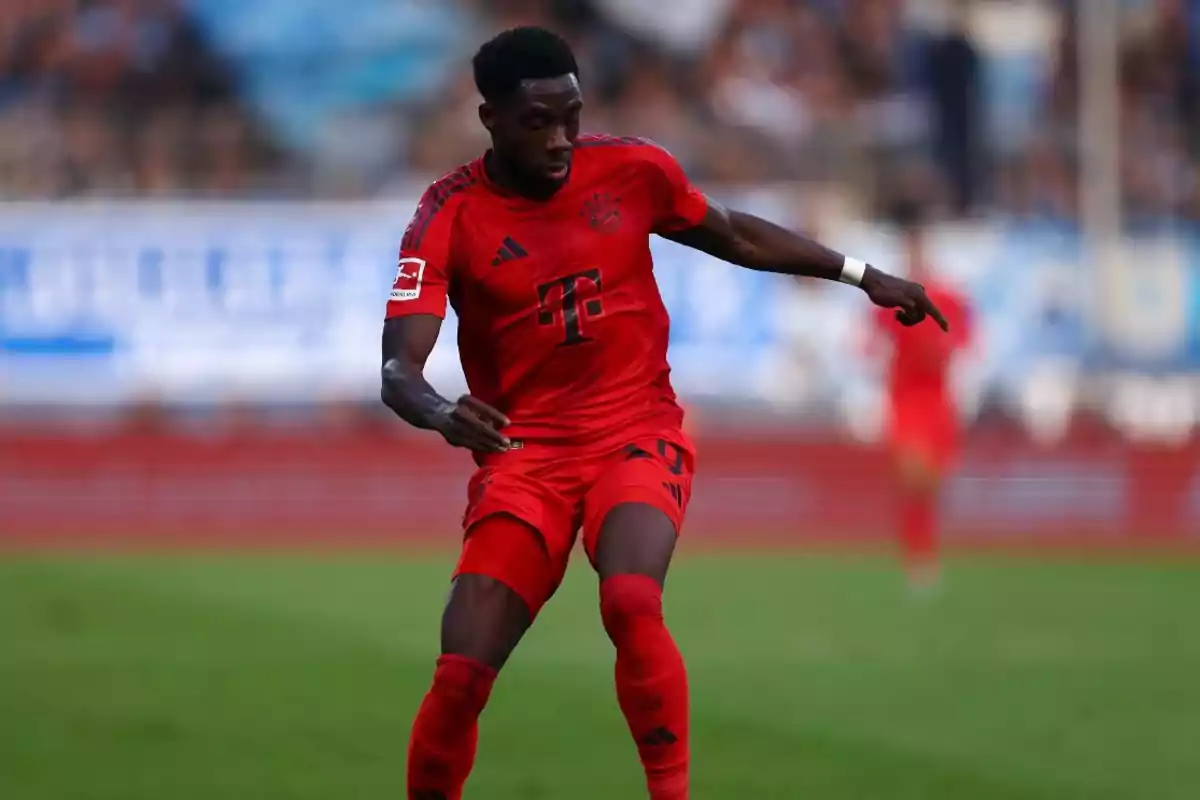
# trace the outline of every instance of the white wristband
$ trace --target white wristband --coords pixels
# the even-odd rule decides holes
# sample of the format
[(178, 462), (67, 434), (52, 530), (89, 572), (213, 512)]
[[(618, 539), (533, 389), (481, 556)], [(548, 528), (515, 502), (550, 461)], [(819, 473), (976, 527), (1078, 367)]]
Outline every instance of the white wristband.
[(839, 281), (857, 286), (861, 285), (867, 266), (866, 262), (848, 256), (845, 257)]

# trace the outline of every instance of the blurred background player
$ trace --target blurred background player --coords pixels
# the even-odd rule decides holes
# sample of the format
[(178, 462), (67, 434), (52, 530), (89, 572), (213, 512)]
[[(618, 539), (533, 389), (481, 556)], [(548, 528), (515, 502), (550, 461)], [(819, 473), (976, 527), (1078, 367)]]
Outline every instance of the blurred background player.
[(951, 465), (959, 447), (959, 421), (951, 379), (955, 358), (970, 343), (972, 322), (966, 297), (936, 276), (925, 239), (922, 207), (916, 201), (904, 201), (896, 211), (895, 221), (909, 278), (925, 286), (930, 297), (944, 313), (950, 325), (950, 336), (929, 336), (925, 331), (904, 326), (886, 309), (878, 309), (874, 316), (876, 333), (871, 340), (874, 345), (890, 345), (886, 370), (887, 415), (886, 432), (897, 489), (896, 536), (911, 586), (918, 590), (930, 589), (939, 582), (938, 523), (939, 491), (943, 474)]

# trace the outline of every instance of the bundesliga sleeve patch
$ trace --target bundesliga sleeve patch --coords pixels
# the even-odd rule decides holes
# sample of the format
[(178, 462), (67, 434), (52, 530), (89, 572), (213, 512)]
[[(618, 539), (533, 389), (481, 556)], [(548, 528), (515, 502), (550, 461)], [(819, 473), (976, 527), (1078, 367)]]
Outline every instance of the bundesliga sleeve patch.
[(423, 276), (426, 263), (423, 259), (411, 257), (399, 258), (397, 273), (390, 294), (390, 301), (410, 301), (419, 298)]

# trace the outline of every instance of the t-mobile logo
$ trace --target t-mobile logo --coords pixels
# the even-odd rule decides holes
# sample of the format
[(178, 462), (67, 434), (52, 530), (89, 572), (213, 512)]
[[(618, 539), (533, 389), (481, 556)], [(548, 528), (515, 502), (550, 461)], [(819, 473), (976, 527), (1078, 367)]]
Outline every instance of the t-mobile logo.
[(593, 340), (586, 333), (586, 320), (603, 315), (603, 307), (600, 297), (602, 290), (602, 276), (598, 267), (565, 276), (538, 286), (539, 307), (538, 322), (542, 325), (562, 325), (564, 334), (559, 346), (574, 345)]

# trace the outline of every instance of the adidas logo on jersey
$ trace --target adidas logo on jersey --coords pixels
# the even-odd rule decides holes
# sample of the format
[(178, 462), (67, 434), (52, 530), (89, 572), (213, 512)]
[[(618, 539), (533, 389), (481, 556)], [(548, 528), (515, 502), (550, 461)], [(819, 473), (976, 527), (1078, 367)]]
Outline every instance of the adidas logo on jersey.
[(494, 267), (506, 262), (527, 257), (528, 254), (521, 245), (510, 237), (506, 237), (503, 242), (491, 264)]

